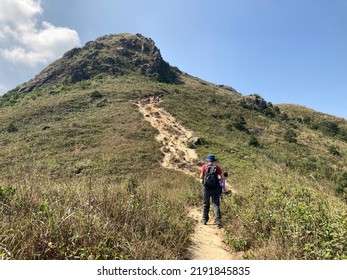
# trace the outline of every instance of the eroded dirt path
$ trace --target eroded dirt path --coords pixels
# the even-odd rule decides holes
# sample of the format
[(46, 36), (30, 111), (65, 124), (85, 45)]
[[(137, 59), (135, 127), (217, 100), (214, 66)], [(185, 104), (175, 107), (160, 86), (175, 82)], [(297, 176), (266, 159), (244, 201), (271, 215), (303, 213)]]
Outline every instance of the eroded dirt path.
[(164, 167), (181, 171), (192, 176), (196, 172), (195, 167), (198, 157), (194, 149), (189, 149), (187, 146), (187, 140), (193, 135), (192, 132), (186, 129), (176, 121), (174, 117), (167, 112), (162, 108), (158, 107), (158, 102), (147, 103), (141, 102), (138, 103), (139, 111), (143, 114), (145, 119), (150, 122), (153, 127), (157, 129), (159, 133), (156, 136), (156, 140), (162, 144), (161, 150), (164, 154), (164, 158), (162, 164)]
[[(162, 165), (166, 168), (178, 170), (192, 176), (196, 175), (198, 171), (196, 164), (199, 160), (195, 150), (187, 147), (187, 140), (194, 134), (185, 128), (177, 122), (173, 116), (158, 106), (158, 102), (153, 102), (142, 101), (137, 104), (144, 117), (152, 126), (158, 130), (156, 140), (163, 144), (161, 149), (164, 154)], [(225, 235), (223, 229), (218, 229), (215, 225), (211, 224), (203, 225), (199, 223), (201, 216), (201, 211), (192, 207), (189, 211), (189, 216), (196, 221), (196, 225), (194, 233), (192, 237), (191, 255), (193, 260), (224, 260), (239, 259), (240, 257), (237, 253), (234, 254), (228, 251), (223, 240)]]

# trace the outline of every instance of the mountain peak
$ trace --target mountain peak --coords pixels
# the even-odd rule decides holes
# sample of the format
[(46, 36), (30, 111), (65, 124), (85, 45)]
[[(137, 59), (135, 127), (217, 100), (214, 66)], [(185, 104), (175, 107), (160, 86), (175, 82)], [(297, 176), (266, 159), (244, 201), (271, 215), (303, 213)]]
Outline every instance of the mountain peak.
[(179, 71), (177, 68), (171, 67), (168, 63), (164, 61), (160, 53), (153, 40), (140, 34), (132, 34), (125, 33), (121, 34), (106, 35), (98, 38), (94, 41), (90, 41), (80, 48), (75, 48), (65, 53), (63, 57), (52, 63), (34, 78), (23, 85), (18, 92), (29, 92), (37, 87), (53, 85), (60, 82), (74, 83), (85, 80), (91, 79), (100, 74), (107, 74), (117, 76), (135, 72), (162, 82), (172, 83), (177, 82)]

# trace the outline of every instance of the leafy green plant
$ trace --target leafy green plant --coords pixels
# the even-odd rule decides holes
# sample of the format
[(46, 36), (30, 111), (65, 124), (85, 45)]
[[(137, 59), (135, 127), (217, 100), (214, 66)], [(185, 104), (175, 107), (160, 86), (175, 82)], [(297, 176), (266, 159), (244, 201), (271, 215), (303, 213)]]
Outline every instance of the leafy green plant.
[(5, 201), (11, 198), (15, 193), (15, 188), (14, 188), (11, 186), (0, 186), (0, 201)]
[(131, 194), (135, 194), (137, 190), (138, 185), (139, 183), (138, 184), (138, 179), (136, 175), (130, 175), (127, 181), (127, 191)]
[[(227, 212), (231, 211), (230, 216), (238, 217), (242, 224), (235, 228), (236, 220), (231, 218), (231, 225), (226, 229), (252, 241), (250, 245), (254, 254), (257, 247), (268, 246), (273, 242), (275, 242), (270, 246), (277, 251), (278, 257), (287, 259), (342, 259), (346, 257), (347, 244), (343, 236), (347, 233), (347, 226), (345, 220), (346, 216), (346, 212), (337, 210), (334, 206), (329, 203), (329, 199), (321, 197), (311, 189), (303, 186), (298, 182), (293, 185), (288, 185), (285, 180), (275, 176), (276, 180), (268, 185), (263, 185), (255, 184), (247, 193), (246, 204), (237, 207), (229, 208)], [(260, 250), (261, 254), (268, 254), (264, 251)], [(258, 200), (254, 200), (255, 196)], [(229, 234), (233, 237), (233, 233)], [(250, 201), (253, 201), (251, 206)]]
[(228, 240), (228, 244), (234, 248), (237, 252), (244, 251), (246, 251), (250, 249), (251, 247), (251, 241), (246, 238), (238, 236), (230, 236)]

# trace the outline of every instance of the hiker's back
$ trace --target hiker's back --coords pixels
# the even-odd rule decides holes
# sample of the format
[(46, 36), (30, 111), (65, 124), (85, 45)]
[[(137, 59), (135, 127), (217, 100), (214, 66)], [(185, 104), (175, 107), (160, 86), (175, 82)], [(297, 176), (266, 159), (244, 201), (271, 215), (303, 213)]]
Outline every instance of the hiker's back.
[(218, 172), (218, 167), (215, 165), (206, 165), (206, 168), (203, 183), (204, 187), (209, 190), (215, 190), (219, 187), (220, 187), (219, 183)]

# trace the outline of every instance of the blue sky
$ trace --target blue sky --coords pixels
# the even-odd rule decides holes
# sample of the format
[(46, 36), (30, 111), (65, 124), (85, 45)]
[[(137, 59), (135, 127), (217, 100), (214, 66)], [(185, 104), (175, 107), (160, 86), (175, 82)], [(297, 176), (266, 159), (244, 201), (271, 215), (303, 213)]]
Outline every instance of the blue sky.
[(274, 103), (292, 103), (306, 106), (316, 110), (341, 117), (347, 118), (346, 106), (347, 102), (347, 0), (166, 0), (40, 0), (0, 0), (0, 95), (35, 76), (51, 62), (73, 47), (83, 45), (87, 42), (105, 34), (128, 33), (140, 33), (153, 39), (160, 50), (164, 59), (171, 64), (192, 75), (217, 84), (223, 84), (231, 86), (244, 95), (258, 93), (268, 101)]

